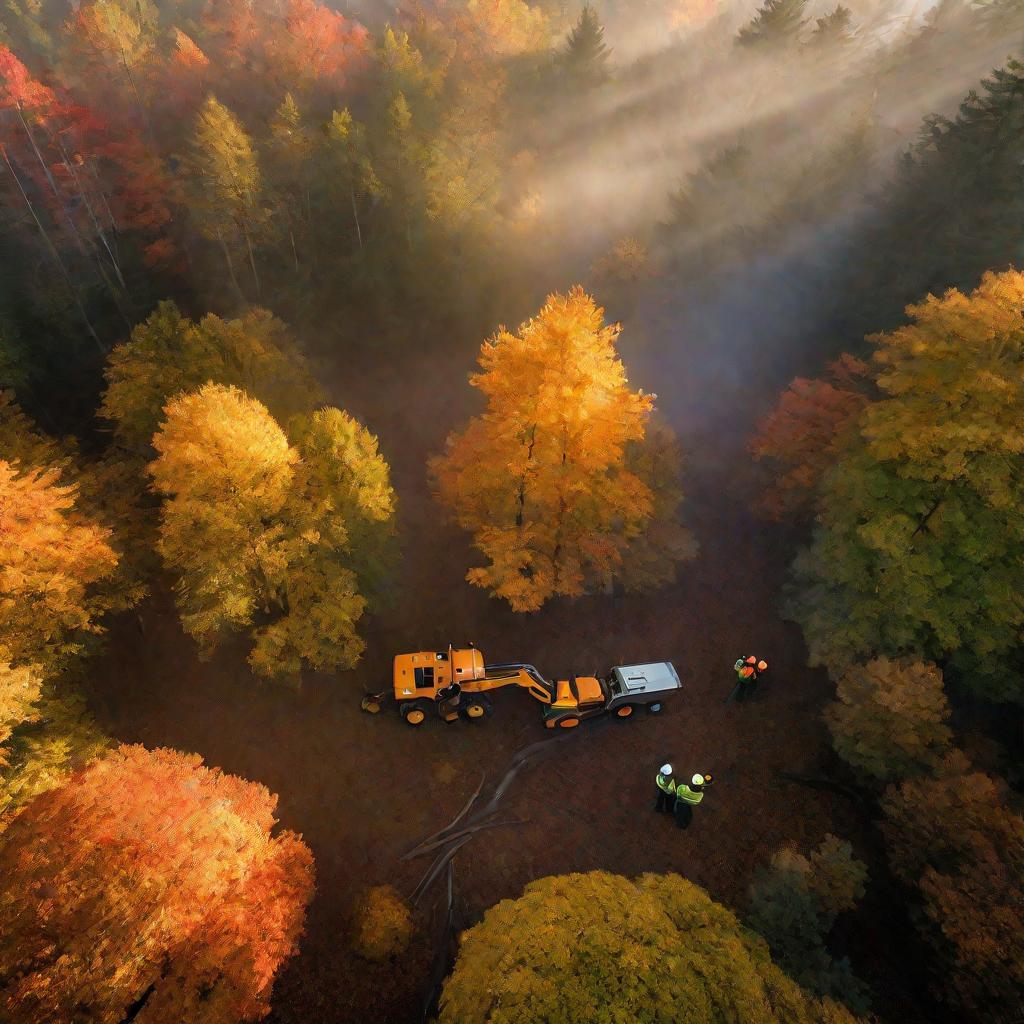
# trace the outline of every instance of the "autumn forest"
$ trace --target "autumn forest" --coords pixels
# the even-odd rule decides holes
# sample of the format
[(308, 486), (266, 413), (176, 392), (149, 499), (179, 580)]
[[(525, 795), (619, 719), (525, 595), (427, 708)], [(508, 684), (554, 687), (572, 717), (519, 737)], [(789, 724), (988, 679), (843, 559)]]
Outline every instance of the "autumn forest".
[(1024, 988), (1024, 0), (0, 0), (0, 1021), (16, 1024), (961, 1024), (1021, 1024)]

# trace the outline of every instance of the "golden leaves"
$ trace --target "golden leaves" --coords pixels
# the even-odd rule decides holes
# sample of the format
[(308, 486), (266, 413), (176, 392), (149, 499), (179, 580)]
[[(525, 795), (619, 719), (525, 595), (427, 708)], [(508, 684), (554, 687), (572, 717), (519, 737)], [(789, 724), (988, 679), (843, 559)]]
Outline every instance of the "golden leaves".
[(195, 392), (180, 395), (166, 406), (166, 421), (153, 442), (159, 456), (149, 467), (156, 488), (166, 495), (159, 546), (166, 563), (176, 574), (178, 603), (184, 627), (208, 653), (231, 631), (250, 631), (253, 642), (249, 662), (254, 671), (265, 676), (297, 675), (304, 663), (322, 671), (353, 666), (365, 647), (355, 628), (365, 609), (356, 570), (371, 578), (379, 548), (391, 540), (394, 499), (387, 468), (372, 434), (341, 410), (325, 409), (293, 421), (295, 448), (263, 405), (234, 388), (210, 383)]
[[(481, 347), (480, 368), (469, 380), (488, 397), (487, 410), (447, 442), (445, 454), (431, 462), (435, 488), (460, 525), (474, 534), (475, 545), (489, 564), (470, 570), (466, 579), (505, 600), (517, 611), (534, 611), (555, 595), (575, 596), (622, 568), (630, 541), (643, 536), (656, 511), (651, 486), (631, 468), (631, 446), (643, 444), (654, 396), (631, 391), (613, 347), (621, 327), (603, 323), (603, 312), (579, 286), (565, 295), (551, 294), (539, 314), (512, 333), (502, 328)], [(677, 502), (669, 502), (667, 516), (673, 516)]]

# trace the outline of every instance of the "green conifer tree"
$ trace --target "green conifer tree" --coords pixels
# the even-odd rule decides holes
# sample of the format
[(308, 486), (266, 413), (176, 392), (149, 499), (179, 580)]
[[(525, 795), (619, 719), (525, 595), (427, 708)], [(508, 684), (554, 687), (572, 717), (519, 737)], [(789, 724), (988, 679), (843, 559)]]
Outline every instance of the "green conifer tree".
[(743, 46), (774, 49), (788, 47), (796, 44), (805, 25), (805, 13), (808, 0), (766, 0), (749, 24), (741, 29), (737, 37), (738, 44)]
[(832, 12), (825, 16), (816, 19), (816, 26), (811, 36), (810, 42), (813, 47), (820, 48), (827, 48), (838, 45), (842, 45), (852, 41), (852, 13), (850, 9), (839, 4)]
[(568, 35), (561, 59), (561, 64), (567, 76), (580, 87), (587, 88), (599, 84), (607, 79), (610, 51), (604, 42), (604, 29), (593, 7), (586, 3), (581, 12), (579, 19)]

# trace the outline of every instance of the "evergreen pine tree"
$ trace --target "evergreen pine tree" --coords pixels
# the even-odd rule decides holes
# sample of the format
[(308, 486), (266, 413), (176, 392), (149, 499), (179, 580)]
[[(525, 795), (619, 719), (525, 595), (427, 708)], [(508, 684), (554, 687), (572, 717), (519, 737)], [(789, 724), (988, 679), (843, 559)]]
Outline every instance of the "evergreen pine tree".
[(796, 43), (805, 24), (804, 16), (808, 0), (765, 0), (763, 5), (749, 24), (740, 31), (737, 37), (738, 44), (750, 47), (778, 48), (788, 46)]
[(810, 40), (811, 45), (817, 48), (826, 48), (847, 43), (852, 40), (852, 13), (850, 9), (839, 4), (832, 12), (825, 16), (816, 19), (816, 25)]
[(586, 2), (581, 12), (579, 20), (570, 32), (562, 56), (561, 63), (567, 75), (578, 84), (584, 87), (594, 86), (607, 79), (610, 51), (604, 42), (604, 29), (594, 9)]

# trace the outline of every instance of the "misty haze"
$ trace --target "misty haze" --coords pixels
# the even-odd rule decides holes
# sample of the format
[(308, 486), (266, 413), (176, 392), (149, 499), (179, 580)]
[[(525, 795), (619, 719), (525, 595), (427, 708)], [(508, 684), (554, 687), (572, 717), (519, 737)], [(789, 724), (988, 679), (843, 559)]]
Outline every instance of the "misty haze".
[(0, 0), (0, 1022), (20, 1024), (1023, 1024), (1024, 982), (1024, 0)]

